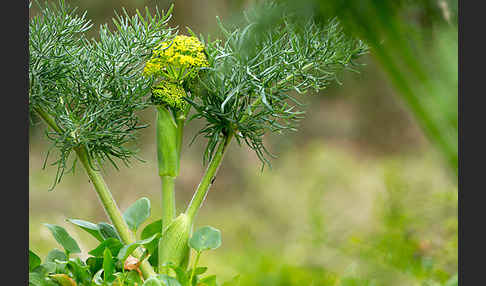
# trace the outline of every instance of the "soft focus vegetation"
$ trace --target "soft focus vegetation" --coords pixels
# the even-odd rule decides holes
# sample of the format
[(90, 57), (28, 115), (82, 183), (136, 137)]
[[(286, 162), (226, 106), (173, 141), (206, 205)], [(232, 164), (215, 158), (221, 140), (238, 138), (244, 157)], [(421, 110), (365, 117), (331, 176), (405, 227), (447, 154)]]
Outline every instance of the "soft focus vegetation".
[[(268, 136), (264, 138), (267, 148), (280, 158), (271, 161), (272, 167), (261, 172), (257, 154), (233, 143), (209, 195), (196, 226), (211, 225), (222, 230), (223, 243), (219, 249), (201, 257), (201, 265), (207, 265), (211, 274), (217, 274), (220, 283), (240, 274), (242, 286), (251, 285), (457, 285), (457, 204), (457, 179), (453, 164), (457, 157), (457, 23), (455, 1), (398, 1), (401, 6), (392, 8), (399, 16), (384, 21), (397, 21), (396, 32), (412, 25), (417, 39), (405, 39), (417, 44), (408, 50), (403, 48), (403, 39), (381, 51), (371, 50), (369, 55), (363, 58), (359, 74), (347, 73), (341, 76), (344, 86), (331, 85), (317, 96), (306, 98), (307, 115), (299, 124), (300, 132), (282, 136)], [(97, 222), (108, 221), (82, 168), (64, 177), (53, 192), (47, 192), (57, 174), (55, 166), (41, 170), (50, 143), (37, 125), (30, 129), (29, 162), (29, 247), (44, 259), (49, 250), (58, 246), (43, 223), (63, 225), (85, 251), (95, 248), (96, 240), (80, 230), (65, 222), (65, 218), (79, 218)], [(143, 195), (151, 200), (154, 213), (160, 213), (160, 181), (152, 170), (157, 168), (154, 125), (140, 132), (139, 155), (145, 162), (134, 161), (130, 167), (121, 166), (119, 171), (110, 166), (105, 168), (106, 178), (122, 211)], [(216, 16), (228, 21), (240, 22), (235, 16), (256, 1), (202, 1), (176, 1), (171, 26), (189, 27), (196, 33), (208, 33), (218, 37)], [(189, 148), (188, 143), (198, 128), (197, 121), (185, 134), (181, 165), (184, 170), (177, 182), (177, 197), (188, 202), (204, 169), (200, 155), (206, 147), (205, 139), (198, 139)], [(124, 6), (129, 12), (145, 6), (166, 9), (170, 1), (74, 1), (65, 1), (86, 11), (96, 26), (105, 22)], [(373, 29), (355, 32), (365, 38), (384, 24), (376, 24)], [(155, 117), (153, 110), (144, 110), (140, 115), (150, 121)], [(420, 57), (403, 58), (397, 70), (396, 59), (418, 52)], [(300, 1), (308, 5), (319, 5), (320, 1)], [(342, 21), (351, 30), (357, 23)], [(326, 1), (343, 5), (352, 3), (348, 1)], [(377, 1), (361, 1), (373, 8)]]

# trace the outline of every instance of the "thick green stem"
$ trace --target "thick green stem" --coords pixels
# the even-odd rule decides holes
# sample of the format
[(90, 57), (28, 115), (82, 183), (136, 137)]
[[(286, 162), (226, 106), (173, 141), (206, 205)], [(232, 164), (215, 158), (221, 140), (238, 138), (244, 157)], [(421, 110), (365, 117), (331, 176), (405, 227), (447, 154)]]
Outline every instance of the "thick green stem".
[(175, 177), (167, 176), (161, 176), (162, 192), (162, 218), (163, 228), (168, 225), (169, 225), (171, 221), (175, 218), (176, 213), (175, 194)]
[(156, 138), (159, 175), (161, 179), (162, 191), (162, 220), (164, 228), (174, 219), (176, 206), (175, 201), (175, 179), (179, 172), (180, 151), (179, 147), (180, 143), (179, 139), (181, 131), (178, 127), (174, 119), (170, 110), (166, 107), (162, 106), (157, 106), (157, 121)]
[[(175, 186), (175, 181), (176, 177), (170, 176), (165, 176), (161, 175), (162, 193), (162, 222), (167, 225), (175, 218), (176, 214)], [(176, 120), (177, 127), (176, 132), (176, 146), (179, 162), (179, 166), (180, 164), (181, 149), (183, 134), (183, 130), (185, 118), (179, 116)], [(161, 146), (160, 142), (159, 140), (157, 148), (163, 148), (166, 146)]]
[(84, 148), (79, 147), (75, 149), (76, 153), (80, 161), (84, 167), (90, 180), (94, 187), (103, 205), (108, 216), (117, 230), (121, 238), (124, 243), (131, 243), (134, 241), (132, 233), (124, 220), (122, 215), (103, 178), (99, 171), (94, 170), (89, 161), (88, 154)]
[[(84, 148), (76, 148), (75, 150), (91, 181), (106, 212), (121, 238), (125, 244), (131, 244), (136, 240), (133, 234), (128, 227), (116, 203), (101, 174), (97, 171), (93, 169), (89, 162), (88, 154)], [(145, 278), (155, 275), (155, 272), (146, 259), (140, 264), (140, 268)], [(138, 259), (141, 255), (141, 252), (137, 251), (133, 253)]]
[(204, 175), (196, 191), (193, 196), (191, 201), (187, 209), (186, 208), (186, 213), (193, 222), (197, 213), (205, 199), (208, 192), (211, 186), (214, 181), (215, 177), (225, 153), (233, 136), (234, 135), (230, 134), (224, 137), (220, 142), (217, 150), (208, 166)]
[[(88, 175), (103, 206), (105, 211), (113, 224), (124, 244), (129, 244), (135, 242), (135, 237), (128, 227), (113, 197), (100, 172), (92, 168), (92, 167), (89, 161), (89, 155), (84, 147), (75, 147), (75, 151), (80, 161), (84, 167)], [(41, 109), (37, 108), (35, 110), (44, 121), (55, 131), (62, 134), (62, 129), (58, 127), (54, 120), (45, 112)], [(141, 263), (140, 268), (145, 278), (155, 274), (153, 269), (146, 259)], [(138, 252), (134, 254), (137, 258), (141, 256), (141, 253), (137, 251)]]
[(177, 115), (175, 119), (170, 109), (164, 106), (157, 106), (157, 127), (156, 132), (157, 142), (157, 151), (159, 171), (159, 176), (161, 177), (162, 193), (162, 221), (165, 228), (175, 217), (176, 206), (175, 195), (175, 180), (179, 172), (180, 164), (180, 154), (182, 139), (184, 120)]
[[(157, 126), (156, 133), (157, 141), (157, 150), (159, 171), (159, 175), (161, 179), (162, 209), (162, 227), (161, 232), (163, 235), (168, 226), (174, 221), (176, 214), (175, 185), (175, 180), (179, 173), (181, 148), (184, 122), (184, 117), (178, 112), (173, 113), (168, 107), (157, 106)], [(168, 249), (165, 243), (166, 240), (160, 240), (158, 245), (159, 251), (159, 272), (167, 271), (167, 267), (160, 266), (165, 262), (162, 253)]]

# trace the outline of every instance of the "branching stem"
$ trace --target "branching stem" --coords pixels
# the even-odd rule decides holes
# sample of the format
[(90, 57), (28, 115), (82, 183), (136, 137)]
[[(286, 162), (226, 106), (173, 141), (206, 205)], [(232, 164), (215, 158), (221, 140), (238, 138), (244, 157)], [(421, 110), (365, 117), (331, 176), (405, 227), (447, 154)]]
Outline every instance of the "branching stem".
[[(218, 148), (209, 165), (197, 189), (192, 198), (191, 202), (186, 210), (186, 214), (193, 220), (197, 212), (201, 206), (213, 182), (222, 160), (225, 152), (234, 134), (230, 134), (226, 136), (220, 142)], [(295, 75), (290, 75), (277, 83), (277, 87), (282, 85), (293, 79)], [(261, 102), (261, 96), (250, 105), (251, 109)], [(315, 63), (310, 63), (301, 68), (304, 71), (306, 71), (312, 67)], [(245, 120), (245, 116), (243, 116), (242, 120)]]
[[(124, 244), (129, 244), (135, 242), (135, 237), (128, 227), (109, 189), (100, 172), (93, 169), (89, 161), (89, 155), (85, 147), (76, 147), (74, 149), (80, 161), (84, 167), (91, 182), (103, 206), (106, 213), (110, 219), (121, 238)], [(62, 134), (62, 130), (48, 114), (43, 110), (39, 108), (35, 108), (35, 110), (44, 121), (55, 131)], [(145, 260), (141, 263), (140, 268), (145, 278), (155, 274), (154, 270), (147, 260)], [(141, 252), (137, 251), (133, 253), (138, 259), (141, 255)]]

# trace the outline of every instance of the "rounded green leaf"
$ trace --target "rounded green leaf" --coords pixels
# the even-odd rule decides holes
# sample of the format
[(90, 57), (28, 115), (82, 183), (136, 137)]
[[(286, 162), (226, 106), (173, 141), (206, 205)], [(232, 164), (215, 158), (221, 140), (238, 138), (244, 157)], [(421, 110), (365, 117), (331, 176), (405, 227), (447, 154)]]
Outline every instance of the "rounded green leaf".
[(131, 230), (136, 231), (141, 224), (150, 216), (150, 202), (148, 198), (142, 197), (130, 206), (126, 210), (123, 215), (123, 217)]
[(81, 251), (76, 241), (69, 235), (65, 229), (59, 226), (51, 224), (44, 224), (47, 226), (58, 243), (62, 245), (65, 250), (66, 251), (70, 253), (80, 253)]
[(104, 240), (103, 236), (101, 235), (99, 226), (96, 224), (87, 221), (76, 219), (67, 219), (67, 221), (68, 221), (79, 227), (89, 233), (101, 242)]
[(204, 226), (197, 230), (193, 235), (189, 241), (189, 246), (199, 252), (201, 251), (218, 248), (221, 244), (221, 232), (217, 229), (210, 226)]

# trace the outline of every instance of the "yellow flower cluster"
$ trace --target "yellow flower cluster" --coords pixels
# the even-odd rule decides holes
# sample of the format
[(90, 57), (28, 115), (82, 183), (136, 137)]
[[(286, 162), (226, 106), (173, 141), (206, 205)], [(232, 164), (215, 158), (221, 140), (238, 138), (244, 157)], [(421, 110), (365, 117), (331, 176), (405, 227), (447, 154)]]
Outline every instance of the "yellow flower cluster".
[(204, 46), (196, 37), (190, 36), (178, 35), (171, 41), (163, 42), (155, 49), (151, 58), (146, 64), (144, 71), (144, 75), (149, 76), (154, 75), (164, 77), (165, 80), (181, 83), (185, 81), (195, 78), (200, 68), (209, 66), (205, 53), (204, 55)]
[(154, 76), (161, 80), (160, 84), (152, 89), (152, 101), (156, 104), (165, 104), (179, 110), (183, 109), (187, 104), (183, 98), (186, 94), (183, 86), (191, 88), (201, 68), (209, 66), (204, 50), (204, 45), (195, 37), (191, 36), (177, 35), (173, 40), (160, 43), (153, 52), (152, 56), (145, 66), (143, 72), (144, 76)]
[(152, 88), (152, 101), (156, 104), (165, 104), (169, 106), (178, 110), (182, 110), (188, 104), (183, 98), (186, 94), (182, 86), (176, 83), (164, 81), (157, 86)]

